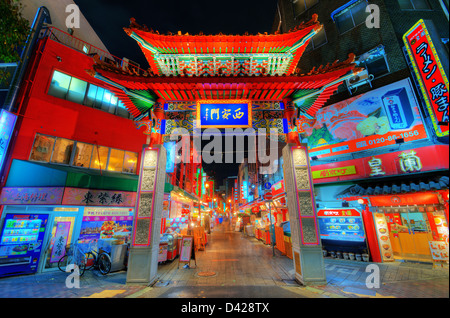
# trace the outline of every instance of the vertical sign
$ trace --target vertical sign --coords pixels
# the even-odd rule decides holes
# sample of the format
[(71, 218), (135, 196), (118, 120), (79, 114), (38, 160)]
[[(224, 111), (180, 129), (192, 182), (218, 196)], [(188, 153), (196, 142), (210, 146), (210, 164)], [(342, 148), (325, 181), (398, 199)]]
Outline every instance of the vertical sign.
[(2, 170), (6, 155), (7, 150), (9, 145), (14, 128), (16, 122), (17, 116), (5, 110), (1, 110), (0, 117), (0, 171)]
[(56, 226), (56, 229), (54, 245), (52, 249), (50, 261), (50, 263), (54, 263), (59, 261), (65, 254), (65, 250), (67, 243), (71, 225), (71, 222), (58, 222)]
[(404, 34), (403, 38), (409, 57), (411, 61), (423, 95), (426, 104), (433, 123), (433, 126), (437, 136), (440, 137), (449, 135), (449, 116), (448, 112), (449, 104), (449, 82), (424, 21), (420, 19), (408, 32)]

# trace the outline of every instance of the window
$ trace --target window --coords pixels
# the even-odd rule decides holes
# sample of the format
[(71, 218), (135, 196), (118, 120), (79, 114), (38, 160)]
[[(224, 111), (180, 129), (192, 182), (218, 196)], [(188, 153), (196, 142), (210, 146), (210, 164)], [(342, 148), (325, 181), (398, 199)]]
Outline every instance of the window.
[(73, 166), (82, 167), (86, 167), (86, 168), (90, 166), (91, 157), (92, 155), (93, 145), (80, 142), (77, 142), (76, 145), (75, 155), (74, 157)]
[(57, 71), (55, 71), (52, 78), (48, 94), (60, 98), (65, 99), (70, 85), (71, 80), (71, 76), (65, 74)]
[(332, 16), (340, 33), (342, 34), (361, 24), (365, 22), (367, 18), (370, 13), (366, 12), (367, 2), (364, 0), (360, 0), (337, 12), (333, 12)]
[(403, 10), (431, 10), (431, 8), (427, 0), (398, 0), (400, 7)]
[(124, 161), (124, 153), (126, 153), (122, 150), (115, 149), (111, 149), (107, 170), (113, 171), (122, 172), (123, 165)]
[(110, 91), (100, 87), (58, 71), (54, 71), (50, 86), (48, 93), (50, 95), (84, 105), (102, 110), (115, 115), (125, 118), (131, 118), (131, 116), (127, 110), (115, 95)]
[(108, 170), (114, 172), (135, 174), (137, 170), (137, 163), (138, 153), (80, 142), (63, 138), (48, 136), (40, 134), (36, 134), (30, 157), (30, 161), (46, 162), (85, 168)]
[(136, 173), (137, 163), (137, 153), (129, 152), (125, 151), (124, 163), (123, 168), (123, 172), (130, 173)]
[(384, 46), (381, 45), (363, 54), (356, 59), (356, 64), (360, 67), (367, 69), (368, 73), (373, 75), (375, 78), (386, 74), (390, 72), (385, 51)]
[(76, 78), (72, 77), (67, 97), (67, 100), (80, 104), (83, 104), (84, 99), (86, 94), (87, 82), (80, 80)]
[(34, 142), (30, 157), (30, 160), (46, 162), (49, 162), (52, 154), (53, 148), (55, 142), (55, 138), (38, 134), (37, 134)]
[(312, 7), (313, 6), (319, 2), (319, 0), (294, 0), (292, 1), (294, 12), (294, 17), (296, 17)]
[(109, 152), (109, 148), (107, 147), (99, 146), (95, 145), (93, 151), (92, 159), (91, 161), (90, 168), (95, 169), (99, 169), (104, 170), (106, 169)]
[(313, 50), (327, 43), (327, 39), (324, 25), (321, 30), (312, 38), (305, 51), (306, 52), (312, 51)]
[(70, 164), (71, 157), (74, 143), (72, 140), (70, 140), (62, 138), (57, 138), (55, 144), (52, 156), (51, 162), (54, 163), (66, 164)]

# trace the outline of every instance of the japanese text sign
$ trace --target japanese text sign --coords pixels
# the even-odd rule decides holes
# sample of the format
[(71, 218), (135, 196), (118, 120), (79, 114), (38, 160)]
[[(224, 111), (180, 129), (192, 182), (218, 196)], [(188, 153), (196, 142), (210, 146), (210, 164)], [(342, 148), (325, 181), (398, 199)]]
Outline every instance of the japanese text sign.
[(432, 120), (437, 137), (445, 136), (449, 134), (448, 126), (449, 120), (448, 107), (449, 109), (449, 83), (443, 68), (425, 24), (424, 20), (420, 20), (402, 37), (405, 44), (417, 78), (419, 82), (422, 93)]
[(251, 112), (252, 114), (251, 102), (246, 100), (201, 100), (197, 102), (197, 128), (248, 128), (252, 126), (252, 119)]

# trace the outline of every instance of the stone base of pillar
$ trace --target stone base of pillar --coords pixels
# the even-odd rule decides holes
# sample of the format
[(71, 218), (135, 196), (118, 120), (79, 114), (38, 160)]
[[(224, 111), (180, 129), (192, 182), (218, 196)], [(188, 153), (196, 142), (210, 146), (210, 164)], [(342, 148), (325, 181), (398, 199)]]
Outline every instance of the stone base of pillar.
[[(127, 271), (126, 284), (152, 285), (156, 282), (157, 278), (157, 269), (153, 268), (156, 262), (152, 262), (152, 247), (131, 247), (129, 251), (128, 266)], [(157, 261), (156, 266), (157, 267)]]
[(327, 281), (326, 280), (325, 266), (323, 256), (322, 248), (315, 246), (313, 247), (309, 247), (293, 248), (293, 257), (295, 272), (295, 279), (299, 284), (304, 285), (326, 285)]

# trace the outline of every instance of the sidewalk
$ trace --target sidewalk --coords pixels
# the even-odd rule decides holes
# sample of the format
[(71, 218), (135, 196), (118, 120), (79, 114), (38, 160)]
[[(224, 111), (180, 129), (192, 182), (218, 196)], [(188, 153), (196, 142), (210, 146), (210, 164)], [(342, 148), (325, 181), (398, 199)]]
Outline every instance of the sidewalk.
[[(279, 251), (273, 257), (271, 246), (265, 245), (253, 237), (247, 237), (238, 232), (234, 232), (224, 229), (215, 229), (211, 235), (205, 250), (197, 252), (197, 268), (191, 262), (191, 268), (185, 270), (181, 263), (178, 269), (178, 259), (158, 267), (158, 281), (152, 286), (126, 284), (126, 271), (117, 272), (103, 276), (96, 271), (87, 271), (80, 280), (80, 288), (66, 288), (66, 280), (69, 274), (58, 271), (32, 275), (0, 278), (0, 298), (178, 298), (335, 298), (449, 298), (449, 272), (448, 267), (444, 269), (433, 269), (431, 264), (387, 263), (370, 263), (346, 260), (325, 259), (325, 267), (327, 284), (320, 286), (300, 286), (294, 280), (293, 260), (281, 255)], [(369, 274), (365, 268), (370, 264), (376, 264), (380, 274), (380, 287), (370, 289), (366, 287), (366, 280)]]

